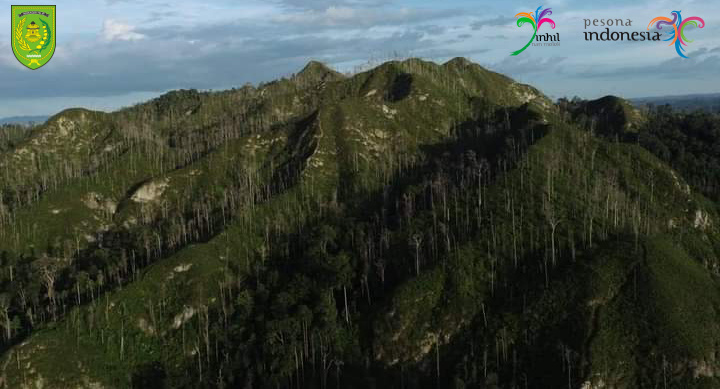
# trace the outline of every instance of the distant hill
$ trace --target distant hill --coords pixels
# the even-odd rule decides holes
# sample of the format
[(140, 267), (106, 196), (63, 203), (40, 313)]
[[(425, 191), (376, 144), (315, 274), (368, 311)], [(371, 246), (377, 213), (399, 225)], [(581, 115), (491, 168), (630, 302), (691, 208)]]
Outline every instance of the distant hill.
[(634, 132), (641, 127), (644, 122), (644, 118), (639, 109), (633, 106), (632, 102), (615, 96), (607, 96), (594, 100), (572, 102), (565, 100), (559, 102), (562, 107), (572, 114), (574, 118), (579, 124), (591, 126), (601, 134), (606, 135), (621, 135), (627, 132)]
[(49, 117), (47, 116), (17, 116), (13, 117), (0, 118), (0, 125), (7, 124), (23, 124), (23, 125), (31, 123), (37, 123), (35, 124), (44, 123)]
[(720, 93), (714, 93), (712, 94), (695, 94), (670, 96), (647, 97), (631, 99), (631, 101), (638, 106), (645, 106), (652, 105), (656, 106), (661, 105), (669, 105), (678, 110), (705, 110), (709, 112), (720, 112)]

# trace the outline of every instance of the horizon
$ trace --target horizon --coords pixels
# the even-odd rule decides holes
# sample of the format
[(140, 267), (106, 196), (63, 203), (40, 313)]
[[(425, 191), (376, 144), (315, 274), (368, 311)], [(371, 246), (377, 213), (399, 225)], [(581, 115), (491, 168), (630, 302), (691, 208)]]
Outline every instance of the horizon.
[[(94, 109), (83, 106), (69, 106), (57, 111), (44, 114), (26, 115), (0, 116), (0, 121), (11, 119), (44, 118), (48, 119), (66, 110), (77, 109), (87, 109), (95, 111), (110, 113), (137, 105), (145, 103), (177, 89), (174, 89), (161, 92), (148, 97), (145, 99), (139, 100), (127, 105), (104, 109)], [(709, 92), (707, 93), (694, 93), (677, 95), (662, 95), (631, 97), (612, 95), (608, 95), (596, 96), (595, 99), (611, 96), (622, 98), (630, 101), (635, 100), (646, 100), (670, 98), (680, 99), (684, 98), (705, 97), (713, 97), (720, 94), (720, 92)], [(410, 57), (403, 59), (389, 59), (384, 62), (362, 69), (352, 73), (343, 73), (346, 77), (351, 77), (363, 72), (369, 71), (385, 63), (393, 61), (403, 61), (413, 59), (417, 59), (432, 62), (438, 65), (442, 65), (450, 60), (438, 62), (415, 57)], [(311, 59), (307, 64), (300, 68), (297, 72), (279, 76), (273, 79), (251, 84), (257, 88), (262, 84), (289, 77), (293, 74), (297, 74), (309, 64), (313, 62), (319, 62), (333, 70), (338, 71), (337, 69), (333, 69), (330, 65), (317, 60)], [(206, 93), (219, 92), (239, 87), (240, 86), (231, 86), (225, 89), (198, 89), (199, 92)], [(548, 96), (551, 100), (556, 101), (561, 98), (571, 98), (575, 96)], [(454, 57), (457, 58), (466, 58), (464, 57)], [(589, 101), (594, 99), (585, 99)], [(493, 69), (485, 69), (491, 71)]]
[[(218, 0), (202, 4), (185, 0), (170, 6), (162, 1), (106, 0), (88, 5), (73, 0), (58, 6), (58, 47), (52, 60), (44, 68), (32, 71), (21, 66), (11, 54), (9, 33), (0, 31), (0, 74), (4, 74), (0, 98), (0, 118), (49, 115), (74, 107), (110, 111), (140, 103), (175, 89), (220, 90), (271, 81), (298, 71), (311, 60), (318, 60), (341, 72), (351, 72), (367, 64), (377, 64), (393, 59), (415, 57), (440, 63), (461, 55), (491, 71), (504, 74), (521, 83), (532, 85), (553, 99), (577, 96), (587, 100), (611, 94), (628, 99), (718, 93), (720, 89), (716, 66), (720, 59), (719, 16), (720, 4), (704, 4), (696, 0), (641, 2), (630, 5), (609, 0), (575, 5), (563, 0), (534, 3), (512, 1), (480, 7), (466, 0), (429, 4), (412, 0), (328, 1), (275, 0), (270, 2), (248, 1), (241, 4)], [(583, 41), (583, 31), (605, 31), (599, 27), (585, 28), (583, 19), (632, 19), (632, 26), (621, 31), (645, 31), (646, 24), (656, 15), (668, 16), (671, 10), (680, 9), (685, 17), (696, 15), (704, 17), (706, 27), (687, 33), (693, 41), (687, 48), (688, 59), (682, 59), (664, 43)], [(531, 12), (540, 4), (551, 9), (556, 28), (542, 27), (537, 33), (560, 33), (561, 47), (531, 47), (516, 57), (508, 54), (526, 43), (530, 27), (517, 28), (514, 15), (519, 12)]]

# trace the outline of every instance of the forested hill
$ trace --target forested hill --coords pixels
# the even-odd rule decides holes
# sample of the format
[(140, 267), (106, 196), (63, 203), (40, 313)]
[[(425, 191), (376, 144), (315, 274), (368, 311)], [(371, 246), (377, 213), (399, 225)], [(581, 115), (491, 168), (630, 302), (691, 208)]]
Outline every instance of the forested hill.
[(700, 110), (712, 113), (720, 113), (720, 94), (715, 93), (713, 94), (697, 94), (674, 96), (649, 97), (632, 99), (633, 103), (640, 107), (651, 106), (656, 106), (670, 105), (676, 110), (688, 111), (689, 112)]
[(389, 62), (357, 75), (344, 76), (314, 61), (294, 76), (262, 85), (218, 92), (176, 91), (119, 112), (103, 113), (79, 109), (64, 111), (28, 131), (7, 125), (0, 132), (0, 328), (2, 335), (1, 384), (8, 388), (711, 388), (720, 387), (720, 236), (718, 210), (719, 117), (635, 109), (621, 98), (553, 103), (536, 89), (457, 57), (442, 65), (416, 59)]
[(20, 116), (18, 117), (10, 117), (0, 118), (0, 125), (21, 125), (25, 126), (44, 123), (48, 118), (47, 116)]

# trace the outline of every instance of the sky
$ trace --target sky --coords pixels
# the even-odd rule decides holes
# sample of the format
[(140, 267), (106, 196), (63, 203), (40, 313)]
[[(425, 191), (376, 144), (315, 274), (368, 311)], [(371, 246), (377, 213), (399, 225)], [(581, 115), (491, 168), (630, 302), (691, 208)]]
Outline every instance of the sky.
[[(0, 117), (53, 114), (70, 107), (111, 110), (137, 103), (174, 89), (222, 90), (271, 80), (297, 72), (310, 60), (319, 60), (340, 71), (355, 72), (391, 59), (413, 57), (442, 62), (457, 56), (465, 57), (491, 70), (507, 74), (518, 81), (536, 86), (551, 98), (578, 96), (589, 99), (611, 94), (629, 98), (636, 97), (720, 92), (720, 1), (696, 0), (641, 0), (636, 2), (616, 0), (573, 1), (568, 0), (504, 1), (455, 0), (431, 1), (403, 0), (206, 0), (202, 1), (180, 0), (57, 0), (57, 49), (51, 61), (39, 70), (29, 70), (16, 61), (11, 49), (10, 6), (15, 0), (0, 0), (2, 12), (0, 34)], [(706, 21), (705, 29), (688, 28), (687, 60), (679, 57), (673, 48), (662, 42), (611, 42), (585, 41), (584, 31), (603, 31), (596, 27), (585, 29), (584, 19), (631, 19), (631, 26), (612, 27), (611, 31), (645, 31), (650, 20), (657, 16), (671, 17), (672, 10), (682, 11), (682, 17), (699, 16)], [(560, 33), (560, 47), (530, 47), (518, 56), (508, 55), (526, 44), (532, 34), (532, 26), (516, 26), (514, 14), (533, 11), (540, 6), (551, 9), (555, 30), (544, 24), (538, 33)], [(54, 1), (22, 0), (22, 4), (46, 4)]]

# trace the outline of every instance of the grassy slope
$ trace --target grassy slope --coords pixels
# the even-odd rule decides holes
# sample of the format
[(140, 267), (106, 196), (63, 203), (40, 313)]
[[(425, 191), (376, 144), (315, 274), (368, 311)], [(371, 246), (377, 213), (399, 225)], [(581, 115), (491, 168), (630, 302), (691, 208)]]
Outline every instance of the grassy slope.
[[(581, 351), (585, 376), (626, 385), (658, 379), (647, 375), (657, 371), (657, 358), (648, 360), (647, 355), (665, 355), (679, 366), (706, 358), (717, 335), (714, 330), (716, 283), (697, 259), (688, 255), (687, 250), (714, 255), (708, 241), (683, 249), (680, 237), (691, 231), (695, 209), (708, 209), (704, 200), (683, 190), (683, 186), (663, 164), (636, 146), (616, 144), (595, 138), (550, 116), (551, 133), (533, 146), (517, 165), (488, 189), (488, 207), (497, 220), (496, 234), (507, 236), (518, 234), (527, 238), (516, 255), (507, 246), (494, 258), (480, 257), (488, 230), (479, 232), (477, 238), (457, 248), (449, 272), (432, 269), (401, 284), (377, 317), (375, 357), (387, 363), (424, 360), (433, 347), (433, 334), (441, 333), (441, 344), (453, 345), (457, 339), (503, 336), (520, 347), (543, 345), (574, 323), (581, 323), (582, 336), (564, 339)], [(56, 191), (21, 213), (23, 219), (41, 220), (46, 226), (34, 242), (39, 246), (63, 226), (41, 216), (90, 190), (118, 199), (130, 186), (150, 178), (171, 180), (163, 199), (168, 202), (227, 185), (223, 172), (245, 165), (261, 172), (270, 160), (277, 166), (298, 161), (303, 171), (302, 185), (259, 206), (245, 208), (224, 231), (207, 242), (191, 245), (150, 267), (134, 282), (74, 311), (57, 324), (35, 332), (28, 342), (7, 353), (6, 380), (16, 384), (44, 379), (55, 387), (87, 386), (92, 381), (120, 388), (129, 384), (131, 373), (144, 364), (160, 361), (177, 373), (193, 363), (193, 348), (198, 347), (203, 316), (195, 312), (186, 324), (175, 330), (172, 322), (190, 307), (218, 309), (218, 282), (227, 277), (229, 263), (250, 272), (262, 257), (257, 251), (269, 221), (287, 220), (281, 231), (291, 231), (312, 212), (301, 201), (310, 190), (331, 198), (338, 187), (373, 188), (397, 173), (398, 154), (418, 163), (425, 157), (421, 147), (441, 143), (472, 109), (469, 97), (479, 97), (517, 107), (537, 91), (513, 84), (507, 79), (459, 60), (441, 66), (419, 62), (393, 63), (346, 81), (331, 81), (316, 118), (306, 124), (242, 138), (181, 169), (165, 173), (139, 172), (109, 191), (110, 181), (79, 182)], [(546, 233), (547, 222), (541, 210), (549, 173), (555, 175), (552, 201), (562, 219), (558, 233), (560, 263), (552, 272), (550, 288), (543, 289), (542, 258), (528, 236)], [(497, 278), (492, 282), (532, 281), (523, 292), (536, 294), (527, 310), (520, 309), (516, 299), (503, 308), (503, 293), (490, 290), (489, 269)], [(586, 222), (583, 211), (596, 206), (595, 247), (571, 262), (570, 239), (589, 242), (590, 236), (581, 236)], [(610, 196), (620, 213), (638, 212), (637, 226), (626, 217), (618, 226), (611, 213), (606, 213), (604, 198), (592, 198), (597, 191)], [(512, 193), (516, 203), (526, 208), (524, 219), (515, 231), (506, 208), (506, 193)], [(308, 112), (293, 111), (293, 92), (275, 101), (282, 108), (278, 118), (307, 117)], [(115, 217), (118, 222), (138, 215), (139, 205), (124, 203)], [(486, 334), (471, 333), (480, 319), (486, 309), (491, 312)], [(409, 95), (398, 100), (393, 93), (402, 94), (407, 72), (413, 76)], [(691, 304), (697, 293), (709, 297), (704, 304)], [(641, 325), (648, 322), (663, 335), (654, 335)], [(536, 335), (528, 344), (522, 340), (527, 330)], [(639, 276), (645, 289), (636, 291), (634, 281)], [(88, 216), (64, 221), (80, 225)], [(518, 272), (512, 263), (519, 258), (524, 269)], [(548, 102), (535, 98), (541, 113)], [(71, 215), (83, 215), (76, 201)], [(653, 188), (647, 186), (648, 172), (653, 172)], [(632, 236), (634, 228), (648, 238)], [(454, 359), (450, 346), (442, 352)], [(109, 170), (126, 163), (120, 159)], [(718, 239), (711, 230), (706, 239)], [(678, 210), (674, 204), (688, 204)]]

